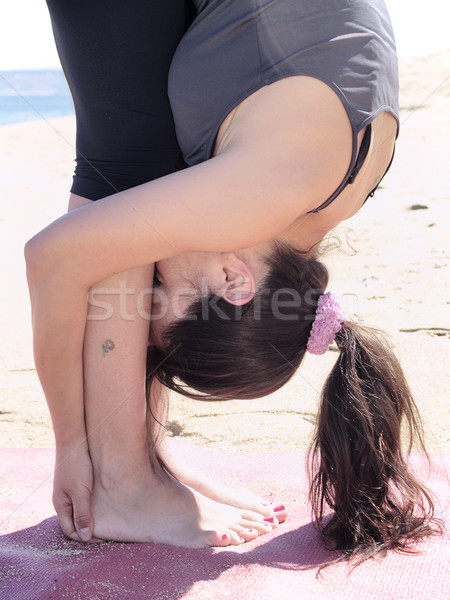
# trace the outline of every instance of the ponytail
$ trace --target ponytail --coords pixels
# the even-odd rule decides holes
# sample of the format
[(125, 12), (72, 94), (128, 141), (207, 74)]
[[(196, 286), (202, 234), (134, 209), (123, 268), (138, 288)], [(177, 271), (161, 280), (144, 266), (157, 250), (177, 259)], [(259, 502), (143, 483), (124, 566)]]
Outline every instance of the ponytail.
[[(316, 435), (310, 450), (310, 498), (316, 525), (326, 541), (332, 540), (334, 549), (344, 551), (339, 560), (358, 555), (363, 561), (378, 552), (392, 549), (412, 553), (410, 543), (433, 533), (434, 505), (430, 492), (417, 480), (408, 468), (407, 459), (415, 436), (421, 449), (425, 452), (421, 422), (413, 399), (400, 365), (387, 343), (377, 332), (346, 321), (335, 338), (341, 354), (326, 382), (322, 395)], [(406, 422), (409, 439), (406, 456), (401, 451), (402, 420)], [(324, 515), (327, 505), (335, 512), (328, 521)]]

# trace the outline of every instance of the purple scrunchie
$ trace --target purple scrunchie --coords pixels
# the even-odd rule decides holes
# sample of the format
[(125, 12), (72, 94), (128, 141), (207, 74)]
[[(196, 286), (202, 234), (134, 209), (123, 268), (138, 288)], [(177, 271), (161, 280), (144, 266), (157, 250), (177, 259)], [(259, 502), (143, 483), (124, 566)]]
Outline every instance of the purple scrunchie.
[(329, 345), (334, 341), (336, 333), (340, 331), (341, 325), (345, 320), (346, 316), (335, 294), (331, 292), (329, 292), (320, 296), (318, 302), (318, 306), (307, 344), (307, 349), (311, 354), (320, 355), (324, 354), (327, 350)]

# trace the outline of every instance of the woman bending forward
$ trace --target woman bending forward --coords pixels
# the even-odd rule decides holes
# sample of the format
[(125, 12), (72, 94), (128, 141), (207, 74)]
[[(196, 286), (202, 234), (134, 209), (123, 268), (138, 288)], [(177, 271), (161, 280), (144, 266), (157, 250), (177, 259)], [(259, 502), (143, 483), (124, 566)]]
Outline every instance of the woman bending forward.
[[(169, 76), (169, 93), (179, 144), (189, 168), (72, 210), (34, 237), (25, 247), (32, 304), (36, 364), (51, 411), (60, 454), (68, 473), (78, 473), (91, 485), (91, 475), (83, 408), (83, 351), (89, 289), (108, 278), (157, 263), (148, 370), (151, 408), (156, 417), (165, 409), (157, 380), (168, 387), (216, 399), (260, 397), (277, 389), (293, 375), (307, 348), (321, 354), (335, 335), (340, 355), (324, 389), (315, 444), (311, 497), (319, 526), (326, 503), (336, 512), (322, 531), (349, 555), (405, 546), (409, 540), (431, 533), (432, 503), (425, 489), (410, 474), (400, 449), (400, 422), (405, 416), (412, 432), (416, 426), (416, 410), (401, 369), (387, 345), (371, 332), (347, 321), (332, 295), (325, 293), (328, 273), (314, 255), (320, 241), (334, 227), (357, 212), (374, 191), (391, 163), (398, 129), (398, 88), (395, 49), (389, 18), (383, 1), (309, 3), (296, 0), (195, 0), (196, 17), (175, 52)], [(146, 461), (145, 442), (137, 439), (120, 454), (124, 473), (120, 500), (112, 494), (115, 478), (97, 476), (92, 501), (96, 537), (129, 541), (157, 541), (192, 547), (241, 543), (267, 530), (264, 509), (224, 513), (223, 505), (200, 497), (156, 465), (168, 463), (156, 435), (153, 466)], [(101, 423), (101, 405), (86, 412), (90, 451), (95, 445), (96, 424)], [(117, 344), (104, 330), (96, 349), (112, 358)], [(122, 410), (122, 414), (140, 420), (143, 408)], [(280, 315), (274, 297), (290, 306)], [(98, 452), (98, 464), (109, 461)], [(125, 433), (134, 436), (129, 420)], [(125, 523), (125, 507), (132, 517)]]

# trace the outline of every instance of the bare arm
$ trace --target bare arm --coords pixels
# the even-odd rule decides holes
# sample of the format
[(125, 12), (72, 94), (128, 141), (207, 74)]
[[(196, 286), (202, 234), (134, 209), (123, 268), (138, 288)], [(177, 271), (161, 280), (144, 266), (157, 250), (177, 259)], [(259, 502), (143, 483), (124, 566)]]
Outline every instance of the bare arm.
[[(89, 499), (93, 483), (93, 473), (89, 454), (85, 428), (83, 393), (83, 378), (81, 354), (84, 326), (58, 305), (60, 297), (53, 286), (47, 287), (45, 280), (35, 281), (31, 278), (29, 282), (31, 295), (35, 361), (38, 374), (46, 397), (52, 420), (56, 444), (56, 454), (53, 501), (63, 532), (68, 536), (86, 541), (91, 538), (93, 525), (89, 505)], [(74, 338), (72, 334), (74, 321), (78, 325), (78, 335)], [(85, 319), (85, 306), (80, 305), (80, 319)], [(48, 347), (44, 344), (49, 335), (53, 342)]]

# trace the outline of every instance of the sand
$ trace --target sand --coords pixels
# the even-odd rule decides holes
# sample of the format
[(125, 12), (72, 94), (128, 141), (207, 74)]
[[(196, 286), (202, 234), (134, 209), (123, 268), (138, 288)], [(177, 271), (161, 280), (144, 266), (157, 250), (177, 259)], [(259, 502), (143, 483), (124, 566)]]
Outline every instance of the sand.
[[(401, 132), (393, 165), (376, 194), (357, 215), (334, 232), (342, 242), (340, 249), (329, 253), (325, 259), (332, 272), (330, 288), (342, 295), (347, 312), (364, 324), (381, 328), (386, 332), (402, 363), (425, 423), (428, 445), (435, 452), (448, 452), (450, 448), (450, 424), (448, 367), (450, 320), (450, 303), (447, 295), (450, 265), (447, 209), (450, 191), (449, 162), (450, 149), (450, 50), (423, 58), (401, 62)], [(54, 444), (50, 419), (33, 363), (30, 312), (23, 257), (23, 247), (27, 239), (65, 211), (73, 166), (75, 124), (73, 117), (0, 127), (0, 246), (2, 254), (0, 269), (1, 290), (0, 329), (0, 447), (48, 447)], [(273, 450), (304, 449), (308, 444), (313, 430), (320, 388), (338, 354), (332, 351), (321, 357), (308, 356), (291, 382), (276, 394), (260, 400), (208, 404), (172, 396), (169, 418), (169, 433), (218, 450), (255, 452)]]

